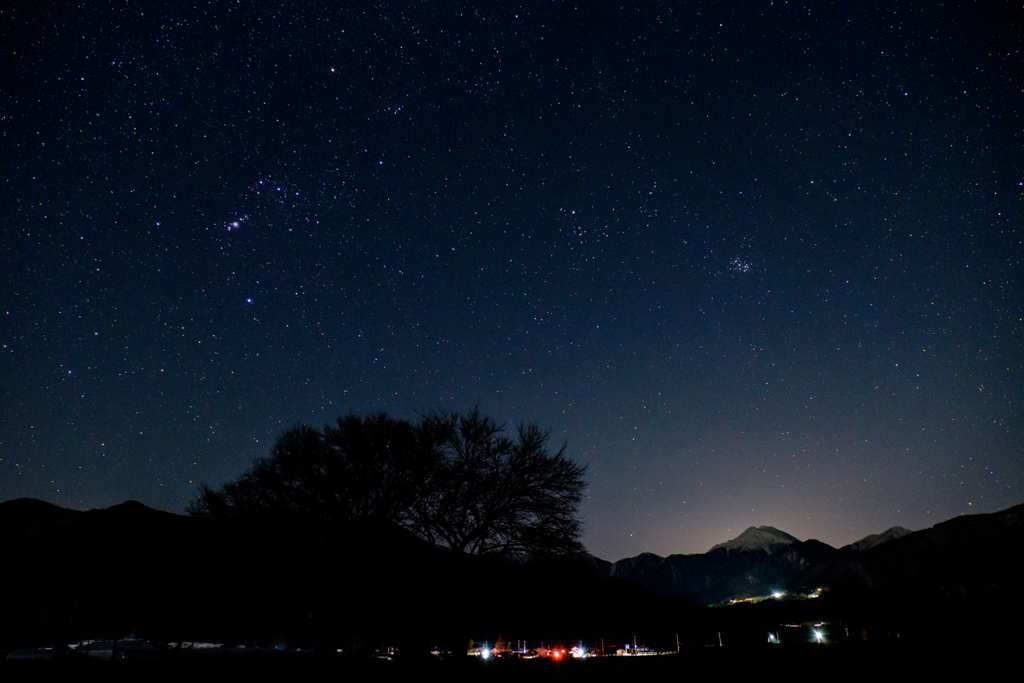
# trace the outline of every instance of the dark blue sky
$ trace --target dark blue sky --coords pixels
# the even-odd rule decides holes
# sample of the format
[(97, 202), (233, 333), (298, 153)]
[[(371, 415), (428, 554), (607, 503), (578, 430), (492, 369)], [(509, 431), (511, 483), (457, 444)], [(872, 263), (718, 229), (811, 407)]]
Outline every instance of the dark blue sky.
[(180, 513), (201, 480), (215, 485), (237, 476), (297, 419), (319, 425), (349, 411), (415, 417), (418, 410), (480, 408), (499, 421), (537, 421), (590, 467), (583, 539), (592, 553), (612, 560), (642, 552), (701, 552), (755, 524), (840, 545), (896, 524), (918, 529), (959, 514), (1003, 509), (1024, 501), (1024, 372), (1022, 11), (1017, 3), (727, 1), (686, 3), (229, 2), (187, 7), (181, 3), (18, 3), (2, 11), (0, 105), (2, 255), (0, 401), (0, 500), (29, 495), (72, 508), (106, 507), (129, 498)]

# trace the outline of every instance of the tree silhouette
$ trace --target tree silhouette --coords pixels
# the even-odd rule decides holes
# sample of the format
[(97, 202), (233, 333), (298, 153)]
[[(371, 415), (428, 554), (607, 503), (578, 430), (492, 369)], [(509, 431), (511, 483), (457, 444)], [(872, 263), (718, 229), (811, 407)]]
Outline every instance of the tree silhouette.
[(390, 520), (408, 527), (411, 519), (411, 510), (425, 482), (436, 465), (439, 453), (433, 436), (420, 425), (404, 420), (395, 420), (383, 414), (363, 418), (351, 414), (337, 420), (336, 425), (327, 425), (322, 432), (325, 444), (337, 462), (341, 463), (341, 480), (331, 483), (347, 502), (346, 519), (356, 519), (370, 517)]
[(259, 459), (237, 480), (215, 490), (203, 483), (198, 497), (186, 508), (189, 515), (203, 519), (221, 519), (256, 513), (278, 513), (325, 521), (346, 521), (366, 517), (383, 518), (406, 524), (417, 484), (431, 468), (436, 450), (421, 434), (422, 429), (407, 421), (394, 419), (383, 413), (361, 418), (351, 414), (320, 430), (298, 423), (278, 436), (269, 457)]
[(199, 497), (188, 506), (188, 514), (202, 519), (220, 519), (255, 513), (282, 513), (327, 521), (346, 521), (368, 517), (387, 519), (406, 527), (433, 544), (459, 553), (516, 555), (533, 558), (581, 552), (579, 510), (586, 468), (567, 458), (565, 445), (553, 452), (548, 447), (550, 433), (532, 424), (520, 424), (514, 436), (475, 409), (465, 414), (433, 411), (416, 424), (381, 414), (363, 417), (350, 414), (319, 431), (300, 423), (280, 434), (268, 457), (260, 459), (238, 479), (216, 490), (201, 484)]
[(577, 515), (583, 489), (585, 468), (566, 457), (566, 445), (553, 452), (548, 447), (550, 433), (533, 424), (520, 424), (513, 439), (492, 420), (473, 410), (465, 415), (434, 412), (423, 419), (441, 453), (426, 489), (416, 500), (412, 525), (418, 534), (437, 545), (459, 552), (478, 554), (499, 554), (535, 557), (576, 554), (584, 550), (580, 542), (581, 526)]
[(344, 507), (335, 483), (337, 476), (332, 458), (321, 434), (309, 426), (297, 424), (278, 436), (269, 457), (259, 459), (240, 478), (215, 490), (201, 483), (199, 496), (189, 504), (186, 511), (191, 516), (202, 519), (222, 519), (265, 512), (297, 514), (322, 519), (342, 518)]

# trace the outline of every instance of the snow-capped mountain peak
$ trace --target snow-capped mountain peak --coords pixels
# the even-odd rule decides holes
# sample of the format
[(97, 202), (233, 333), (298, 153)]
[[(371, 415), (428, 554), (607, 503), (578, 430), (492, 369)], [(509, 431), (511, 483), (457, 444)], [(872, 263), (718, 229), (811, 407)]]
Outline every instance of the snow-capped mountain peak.
[(759, 527), (750, 527), (737, 537), (729, 541), (715, 545), (711, 551), (721, 548), (731, 551), (758, 551), (770, 554), (799, 540), (794, 537), (771, 526), (761, 526)]

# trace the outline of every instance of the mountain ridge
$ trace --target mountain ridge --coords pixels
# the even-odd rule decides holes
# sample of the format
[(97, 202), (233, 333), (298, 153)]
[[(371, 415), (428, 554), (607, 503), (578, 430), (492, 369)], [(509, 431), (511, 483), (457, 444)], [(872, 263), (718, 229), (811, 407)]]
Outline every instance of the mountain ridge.
[[(1007, 569), (1017, 564), (1003, 555), (1024, 543), (1024, 504), (996, 513), (960, 516), (915, 533), (896, 526), (837, 549), (816, 539), (800, 540), (771, 526), (750, 527), (733, 539), (715, 545), (707, 553), (661, 556), (650, 552), (612, 562), (590, 555), (585, 563), (596, 577), (628, 580), (659, 595), (700, 605), (717, 604), (786, 592), (795, 594), (811, 592), (820, 585), (846, 585), (927, 593), (986, 592), (986, 572), (995, 572), (1003, 583), (1014, 581)], [(74, 511), (31, 499), (19, 499), (0, 503), (0, 525), (9, 541), (41, 547), (59, 547), (76, 553), (95, 542), (75, 529), (94, 528), (116, 537), (133, 539), (132, 543), (157, 556), (165, 556), (156, 539), (195, 534), (202, 526), (190, 518), (146, 507), (132, 500), (100, 510)], [(169, 565), (179, 560), (168, 558)]]
[(914, 532), (901, 526), (894, 526), (878, 534), (871, 534), (859, 540), (841, 547), (840, 550), (850, 552), (859, 552), (905, 536)]
[[(788, 592), (809, 594), (822, 585), (844, 585), (897, 590), (901, 586), (910, 591), (942, 593), (968, 590), (960, 577), (967, 576), (971, 591), (985, 592), (985, 579), (964, 555), (1001, 557), (1002, 548), (1024, 543), (1024, 504), (1000, 512), (960, 516), (916, 532), (897, 526), (863, 538), (839, 549), (815, 539), (801, 540), (771, 526), (750, 527), (734, 539), (718, 544), (704, 554), (674, 554), (663, 558), (650, 552), (613, 562), (592, 558), (591, 563), (601, 575), (627, 578), (665, 596), (699, 604), (718, 604)], [(1010, 561), (1000, 559), (996, 569), (1001, 572)], [(922, 575), (931, 577), (931, 583), (916, 580)], [(942, 558), (924, 562), (921, 557)]]

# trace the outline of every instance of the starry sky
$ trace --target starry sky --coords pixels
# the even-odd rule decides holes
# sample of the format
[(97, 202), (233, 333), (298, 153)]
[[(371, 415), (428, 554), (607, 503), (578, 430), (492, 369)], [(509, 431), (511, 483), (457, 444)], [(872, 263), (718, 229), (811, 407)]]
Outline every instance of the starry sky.
[(854, 1), (528, 2), (53, 2), (34, 0), (0, 8), (0, 230), (0, 501), (27, 496), (82, 510), (132, 500), (181, 513), (201, 482), (223, 484), (269, 450), (278, 432), (300, 421), (319, 426), (349, 411), (416, 418), (418, 410), (479, 408), (502, 423), (538, 422), (588, 468), (583, 541), (599, 557), (702, 552), (755, 524), (840, 546), (897, 524), (917, 530), (960, 514), (997, 511), (1024, 501), (1024, 151), (1021, 4)]

